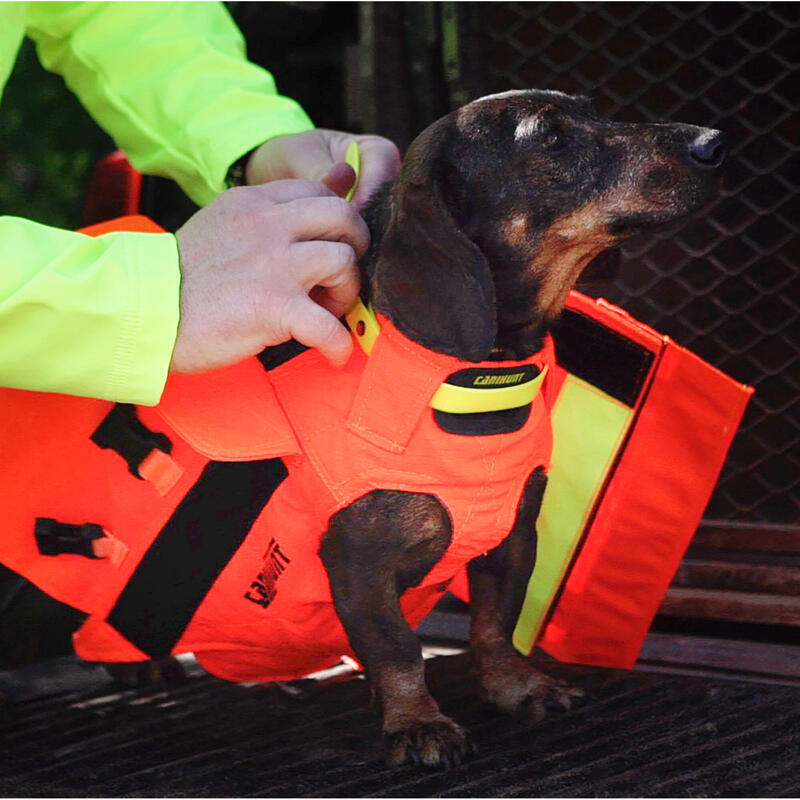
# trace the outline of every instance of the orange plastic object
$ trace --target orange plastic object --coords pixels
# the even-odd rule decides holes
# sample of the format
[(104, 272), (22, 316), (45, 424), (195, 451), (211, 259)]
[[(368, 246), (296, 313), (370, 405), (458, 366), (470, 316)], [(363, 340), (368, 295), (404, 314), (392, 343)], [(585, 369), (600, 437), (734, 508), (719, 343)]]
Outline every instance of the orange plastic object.
[(133, 215), (139, 213), (142, 182), (143, 175), (133, 168), (122, 151), (115, 151), (99, 161), (89, 181), (84, 206), (84, 224), (91, 225), (108, 219), (118, 219), (127, 215)]

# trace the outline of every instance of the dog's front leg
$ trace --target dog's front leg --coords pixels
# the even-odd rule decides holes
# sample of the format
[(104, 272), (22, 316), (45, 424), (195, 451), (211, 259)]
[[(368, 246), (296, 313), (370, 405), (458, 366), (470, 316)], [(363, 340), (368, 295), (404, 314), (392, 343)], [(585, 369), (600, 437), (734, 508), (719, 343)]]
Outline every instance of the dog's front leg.
[(432, 495), (376, 489), (333, 516), (321, 544), (320, 555), (328, 573), (336, 609), (354, 651), (364, 667), (381, 711), (387, 761), (392, 766), (411, 760), (435, 767), (446, 767), (460, 762), (470, 750), (464, 730), (441, 712), (426, 688), (420, 644), (401, 614), (399, 598), (404, 590), (419, 583), (447, 549), (452, 535), (449, 514), (441, 503)]
[(468, 564), (471, 618), (470, 646), (480, 673), (484, 697), (502, 710), (527, 720), (536, 721), (544, 716), (546, 707), (551, 704), (568, 709), (580, 692), (539, 672), (513, 647), (511, 639), (525, 595), (527, 583), (536, 557), (536, 536), (535, 525), (547, 480), (543, 470), (537, 469), (528, 479), (511, 533), (498, 547)]

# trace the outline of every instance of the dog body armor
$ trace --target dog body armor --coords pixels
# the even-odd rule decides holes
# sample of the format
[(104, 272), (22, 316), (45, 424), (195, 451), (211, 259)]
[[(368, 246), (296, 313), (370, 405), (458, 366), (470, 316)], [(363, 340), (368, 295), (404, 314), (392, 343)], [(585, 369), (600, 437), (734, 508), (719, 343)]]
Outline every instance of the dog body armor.
[(134, 409), (97, 400), (1, 389), (3, 456), (0, 475), (4, 495), (0, 560), (51, 596), (89, 615), (74, 637), (76, 653), (89, 661), (138, 661), (191, 651), (212, 674), (231, 680), (279, 680), (297, 677), (333, 665), (352, 650), (333, 606), (329, 581), (317, 551), (331, 516), (376, 488), (428, 493), (438, 498), (450, 514), (453, 536), (447, 551), (419, 584), (403, 593), (400, 606), (411, 627), (418, 625), (465, 563), (497, 546), (511, 531), (526, 479), (536, 467), (548, 467), (553, 443), (547, 407), (548, 379), (528, 407), (516, 410), (507, 429), (481, 430), (479, 415), (470, 432), (448, 432), (448, 417), (430, 407), (431, 398), (444, 381), (458, 375), (479, 386), (512, 380), (506, 376), (555, 367), (552, 341), (527, 361), (468, 363), (423, 349), (379, 316), (381, 331), (368, 358), (358, 347), (343, 370), (333, 369), (316, 351), (307, 350), (285, 359), (286, 345), (228, 368), (195, 376), (171, 375), (159, 407)]

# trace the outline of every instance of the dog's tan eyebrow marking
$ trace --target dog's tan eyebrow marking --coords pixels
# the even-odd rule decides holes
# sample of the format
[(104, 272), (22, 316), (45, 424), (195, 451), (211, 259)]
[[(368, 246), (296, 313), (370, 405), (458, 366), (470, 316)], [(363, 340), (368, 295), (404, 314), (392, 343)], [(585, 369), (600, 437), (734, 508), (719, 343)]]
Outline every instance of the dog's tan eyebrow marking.
[(464, 134), (470, 136), (475, 134), (474, 127), (480, 119), (482, 113), (487, 112), (487, 107), (495, 106), (498, 111), (504, 107), (506, 101), (515, 97), (527, 97), (530, 90), (509, 90), (504, 92), (488, 95), (477, 99), (462, 107), (455, 112), (455, 120), (456, 128)]
[(528, 217), (524, 214), (520, 213), (512, 216), (501, 225), (501, 232), (504, 238), (513, 246), (520, 246), (524, 241), (528, 232)]

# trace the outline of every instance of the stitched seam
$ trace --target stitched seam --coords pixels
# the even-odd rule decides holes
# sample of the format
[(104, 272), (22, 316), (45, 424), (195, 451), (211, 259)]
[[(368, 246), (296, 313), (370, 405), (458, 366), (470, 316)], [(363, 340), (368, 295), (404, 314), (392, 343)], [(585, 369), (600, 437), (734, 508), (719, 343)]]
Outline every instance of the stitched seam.
[(495, 448), (493, 455), (491, 457), (491, 463), (487, 462), (488, 455), (481, 455), (481, 461), (488, 474), (477, 493), (474, 495), (463, 524), (464, 529), (466, 529), (473, 515), (474, 511), (478, 504), (482, 499), (486, 491), (487, 485), (490, 484), (493, 477), (499, 448)]
[[(368, 471), (368, 481), (371, 488), (399, 488), (401, 484), (417, 490), (421, 487), (425, 487), (446, 485), (440, 477), (419, 472), (377, 467)], [(350, 492), (346, 492), (342, 488), (359, 482), (364, 483), (363, 473), (357, 473), (330, 484), (338, 491), (349, 496)], [(387, 484), (382, 487), (377, 484)]]
[(130, 259), (126, 258), (124, 268), (128, 289), (128, 303), (123, 316), (117, 341), (112, 355), (111, 368), (105, 382), (105, 387), (108, 398), (122, 395), (121, 388), (128, 388), (126, 384), (130, 381), (131, 363), (136, 346), (140, 338), (143, 321), (141, 276), (138, 270), (130, 263)]
[(371, 428), (360, 424), (356, 421), (349, 423), (350, 428), (361, 432), (371, 439), (378, 440), (389, 446), (392, 451), (398, 453), (402, 452), (405, 448), (403, 445), (378, 433)]
[[(363, 419), (370, 405), (370, 399), (378, 384), (370, 371), (370, 364), (369, 359), (362, 377), (362, 385), (366, 379), (367, 385), (363, 395), (359, 398), (357, 408), (357, 417), (349, 424), (362, 431), (367, 432), (386, 443), (402, 449), (406, 446), (408, 437), (402, 442), (383, 436), (364, 423)], [(420, 413), (417, 409), (421, 401), (425, 400), (429, 388), (427, 384), (423, 384), (404, 407), (404, 412), (399, 421), (401, 432), (408, 431), (409, 436), (418, 421)], [(436, 363), (422, 357), (401, 340), (397, 340), (389, 335), (384, 341), (383, 348), (390, 344), (395, 344), (411, 358), (420, 363), (426, 368), (437, 368)], [(379, 339), (375, 347), (381, 347)]]
[(340, 491), (340, 485), (333, 481), (331, 477), (325, 468), (324, 464), (314, 451), (313, 447), (307, 442), (301, 438), (300, 442), (303, 453), (309, 460), (322, 481), (334, 498), (338, 504), (344, 503), (345, 497)]
[[(412, 398), (413, 402), (408, 405), (409, 409), (405, 416), (407, 422), (413, 423), (412, 428), (418, 421), (421, 415), (426, 410), (416, 411), (419, 404), (430, 399), (426, 394), (431, 390), (431, 396), (436, 387), (431, 387), (425, 382)], [(426, 368), (433, 368), (438, 370), (438, 366), (435, 361), (423, 357), (417, 353), (404, 341), (390, 336), (389, 341), (394, 343), (402, 350)], [(438, 376), (433, 377), (438, 382)]]

